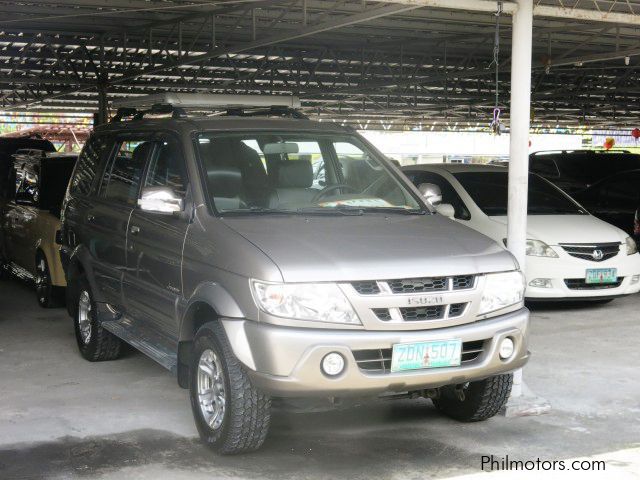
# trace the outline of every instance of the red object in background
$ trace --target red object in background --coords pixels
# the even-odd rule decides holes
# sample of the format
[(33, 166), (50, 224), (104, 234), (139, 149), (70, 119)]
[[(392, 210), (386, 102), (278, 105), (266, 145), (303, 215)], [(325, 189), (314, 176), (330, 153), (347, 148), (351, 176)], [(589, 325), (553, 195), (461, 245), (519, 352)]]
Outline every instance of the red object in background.
[(604, 147), (606, 150), (610, 150), (615, 145), (615, 141), (614, 138), (609, 137), (605, 139), (604, 146)]
[(637, 141), (640, 137), (640, 129), (638, 128), (634, 128), (631, 133), (632, 137)]
[(530, 139), (528, 142), (528, 146), (531, 147), (532, 145), (532, 143)]

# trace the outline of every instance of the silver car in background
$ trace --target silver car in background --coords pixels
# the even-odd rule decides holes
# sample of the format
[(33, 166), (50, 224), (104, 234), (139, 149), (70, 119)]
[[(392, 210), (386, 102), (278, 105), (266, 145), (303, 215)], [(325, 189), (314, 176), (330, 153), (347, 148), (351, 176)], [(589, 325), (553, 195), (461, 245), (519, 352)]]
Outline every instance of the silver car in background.
[(384, 395), (429, 397), (443, 413), (463, 421), (483, 420), (496, 414), (505, 403), (511, 388), (511, 372), (527, 363), (528, 312), (523, 305), (523, 278), (513, 257), (494, 241), (433, 211), (402, 173), (360, 136), (347, 128), (304, 120), (284, 109), (249, 109), (251, 116), (234, 111), (214, 118), (183, 117), (123, 119), (125, 112), (109, 124), (97, 128), (84, 148), (70, 184), (64, 208), (61, 252), (68, 282), (68, 304), (81, 354), (92, 362), (118, 358), (124, 340), (177, 374), (179, 385), (189, 389), (195, 422), (203, 440), (221, 453), (236, 453), (260, 448), (269, 429), (271, 398), (326, 398), (335, 403), (343, 398)]

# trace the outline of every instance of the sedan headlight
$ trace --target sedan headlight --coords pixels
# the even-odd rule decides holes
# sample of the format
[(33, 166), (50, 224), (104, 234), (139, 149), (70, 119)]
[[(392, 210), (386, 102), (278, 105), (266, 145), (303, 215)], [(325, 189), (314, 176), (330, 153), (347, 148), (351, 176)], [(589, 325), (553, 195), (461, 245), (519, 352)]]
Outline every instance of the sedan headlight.
[(291, 319), (317, 321), (355, 325), (361, 325), (360, 320), (347, 299), (338, 286), (332, 283), (298, 284), (274, 283), (265, 283), (257, 281), (252, 281), (254, 296), (259, 307), (266, 312), (272, 315)]
[(542, 241), (530, 239), (526, 241), (526, 255), (529, 256), (547, 257), (554, 258), (558, 258), (558, 254), (548, 245)]
[(632, 255), (639, 252), (638, 251), (637, 245), (635, 241), (632, 237), (627, 237), (625, 241), (627, 255)]
[(520, 271), (512, 271), (510, 272), (486, 274), (484, 289), (478, 314), (484, 314), (502, 309), (523, 302), (525, 287), (524, 277)]

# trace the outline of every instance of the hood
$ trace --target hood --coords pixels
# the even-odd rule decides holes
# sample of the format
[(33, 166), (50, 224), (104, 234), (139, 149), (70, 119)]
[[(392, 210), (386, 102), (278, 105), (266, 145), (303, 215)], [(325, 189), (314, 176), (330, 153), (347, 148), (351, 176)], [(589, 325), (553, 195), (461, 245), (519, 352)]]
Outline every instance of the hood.
[[(557, 245), (563, 243), (591, 243), (624, 242), (627, 235), (621, 230), (591, 215), (529, 215), (527, 221), (528, 238), (540, 240), (550, 245)], [(506, 234), (507, 216), (495, 216), (490, 219), (505, 226), (503, 239)]]
[(515, 260), (505, 249), (489, 238), (439, 215), (396, 215), (366, 214), (361, 216), (334, 216), (270, 215), (239, 217), (225, 217), (222, 221), (264, 252), (279, 268), (285, 282), (336, 281), (368, 280), (466, 274), (511, 270), (515, 268)]

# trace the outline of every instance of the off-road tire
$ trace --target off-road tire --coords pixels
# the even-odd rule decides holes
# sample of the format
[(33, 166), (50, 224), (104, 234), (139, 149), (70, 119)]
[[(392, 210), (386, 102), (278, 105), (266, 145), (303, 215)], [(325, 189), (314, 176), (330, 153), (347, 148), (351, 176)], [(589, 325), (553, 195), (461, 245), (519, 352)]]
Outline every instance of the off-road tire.
[[(237, 454), (256, 450), (261, 447), (267, 435), (270, 423), (271, 401), (270, 397), (260, 391), (253, 385), (240, 362), (233, 353), (223, 328), (219, 323), (211, 323), (200, 329), (196, 334), (190, 363), (189, 382), (190, 398), (195, 422), (201, 438), (209, 447), (221, 454)], [(225, 389), (226, 405), (221, 425), (215, 430), (205, 420), (198, 397), (198, 367), (202, 354), (208, 350), (213, 351), (219, 360)]]
[[(119, 357), (124, 343), (117, 337), (103, 328), (97, 319), (97, 308), (89, 285), (86, 278), (79, 278), (77, 283), (74, 312), (74, 326), (77, 343), (81, 354), (86, 360), (93, 362), (114, 360)], [(80, 308), (80, 301), (84, 291), (88, 294), (91, 308), (88, 316), (90, 323), (90, 334), (87, 341), (84, 340), (81, 331), (80, 322), (80, 318), (82, 314), (82, 308)]]
[(55, 308), (63, 305), (63, 289), (59, 287), (52, 285), (49, 266), (45, 256), (41, 251), (36, 255), (35, 262), (35, 269), (36, 273), (35, 280), (36, 295), (38, 303), (42, 308)]
[(455, 386), (447, 386), (441, 388), (439, 397), (432, 400), (437, 409), (451, 418), (464, 422), (473, 422), (486, 420), (496, 415), (503, 407), (507, 401), (511, 392), (513, 378), (512, 374), (497, 375), (477, 382), (470, 382), (467, 387), (463, 389), (464, 395), (464, 400), (460, 400), (455, 390)]

